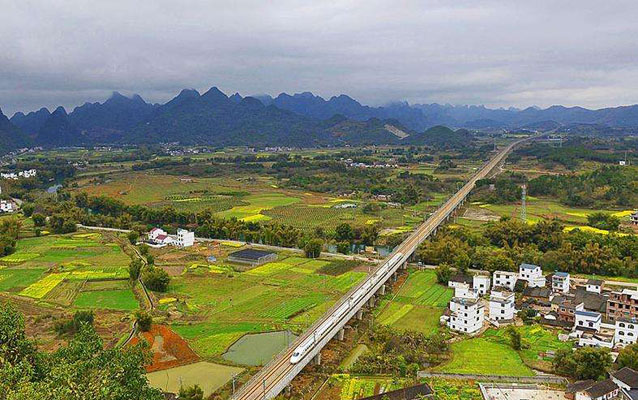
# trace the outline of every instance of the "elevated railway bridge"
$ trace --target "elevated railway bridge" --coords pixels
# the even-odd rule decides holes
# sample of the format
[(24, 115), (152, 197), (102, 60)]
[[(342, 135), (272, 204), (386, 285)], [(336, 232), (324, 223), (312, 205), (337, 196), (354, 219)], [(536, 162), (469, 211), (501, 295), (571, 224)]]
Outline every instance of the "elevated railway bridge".
[(407, 267), (408, 260), (423, 241), (437, 232), (439, 227), (456, 214), (456, 210), (463, 205), (478, 180), (488, 177), (491, 171), (501, 164), (514, 147), (531, 138), (525, 138), (512, 143), (501, 150), (475, 173), (460, 190), (453, 195), (427, 219), (379, 265), (365, 280), (353, 288), (292, 344), (275, 357), (247, 382), (239, 390), (231, 399), (236, 400), (247, 400), (270, 399), (276, 396), (288, 386), (295, 376), (301, 372), (306, 365), (313, 361), (320, 362), (320, 352), (330, 340), (336, 337), (343, 339), (345, 325), (353, 318), (361, 319), (364, 306), (368, 305), (373, 306), (377, 294), (384, 294), (386, 282), (394, 277), (397, 271)]

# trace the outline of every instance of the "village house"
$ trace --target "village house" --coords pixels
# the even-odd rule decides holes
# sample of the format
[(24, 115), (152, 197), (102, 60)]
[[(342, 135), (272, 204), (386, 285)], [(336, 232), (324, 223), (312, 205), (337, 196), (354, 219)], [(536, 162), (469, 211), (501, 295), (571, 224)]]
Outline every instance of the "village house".
[(478, 300), (459, 298), (454, 297), (450, 303), (450, 308), (451, 314), (447, 323), (448, 327), (452, 330), (463, 333), (472, 334), (477, 332), (482, 328), (484, 320), (484, 307)]
[(621, 396), (624, 400), (638, 400), (638, 372), (628, 367), (624, 367), (619, 370), (611, 374), (611, 378), (616, 385), (620, 388)]
[(194, 232), (189, 231), (184, 229), (178, 229), (177, 232), (177, 238), (176, 245), (183, 248), (193, 246), (194, 242)]
[(592, 279), (587, 279), (585, 287), (586, 291), (600, 294), (602, 290), (603, 282), (604, 281)]
[(493, 273), (492, 284), (493, 288), (500, 287), (504, 287), (513, 292), (518, 277), (517, 273), (513, 272), (505, 271), (496, 271)]
[(506, 321), (513, 320), (515, 315), (515, 296), (513, 292), (502, 290), (495, 290), (491, 290), (489, 302), (489, 318), (494, 321)]
[(454, 297), (459, 298), (467, 299), (478, 300), (479, 296), (478, 290), (472, 288), (467, 284), (463, 283), (456, 286), (454, 292)]
[(614, 340), (617, 346), (622, 347), (631, 344), (636, 343), (638, 336), (638, 319), (618, 318), (615, 322), (615, 329)]
[(558, 320), (569, 323), (569, 324), (573, 325), (575, 318), (575, 311), (583, 311), (584, 307), (583, 303), (575, 303), (567, 299), (558, 306)]
[(637, 211), (630, 215), (630, 222), (633, 224), (638, 225), (638, 211)]
[(619, 318), (638, 318), (638, 290), (624, 289), (620, 292), (611, 292), (607, 301), (607, 308), (606, 313), (608, 321), (614, 321)]
[(600, 313), (582, 310), (574, 310), (574, 329), (591, 331), (598, 332), (600, 329), (602, 320), (602, 316)]
[(489, 275), (475, 275), (474, 277), (473, 275), (473, 280), (472, 287), (482, 296), (486, 294), (490, 288), (490, 279)]
[(619, 393), (619, 388), (614, 381), (610, 378), (599, 382), (593, 382), (591, 386), (587, 385), (582, 385), (589, 387), (581, 388), (575, 392), (575, 400), (608, 400), (617, 397)]
[(473, 283), (473, 279), (472, 277), (467, 275), (458, 274), (451, 277), (448, 282), (448, 287), (452, 288), (456, 288), (457, 286), (461, 286), (461, 287), (466, 285), (468, 286), (472, 284)]
[(555, 272), (551, 278), (551, 287), (553, 292), (568, 293), (570, 289), (570, 277), (569, 273), (563, 272)]
[(541, 267), (533, 264), (522, 263), (519, 267), (519, 274), (518, 278), (527, 282), (529, 287), (544, 287), (546, 283), (546, 279), (543, 275)]
[(0, 200), (0, 212), (5, 213), (11, 213), (16, 212), (17, 208), (14, 202), (9, 200)]

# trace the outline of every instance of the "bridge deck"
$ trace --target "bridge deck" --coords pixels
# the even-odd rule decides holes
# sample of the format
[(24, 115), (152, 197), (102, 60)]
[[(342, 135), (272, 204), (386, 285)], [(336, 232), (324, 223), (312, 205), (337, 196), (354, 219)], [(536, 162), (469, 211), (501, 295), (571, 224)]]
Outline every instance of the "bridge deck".
[[(336, 326), (325, 333), (312, 350), (298, 364), (290, 364), (290, 359), (295, 348), (313, 333), (321, 323), (328, 319), (339, 306), (347, 302), (350, 295), (372, 279), (379, 279), (372, 274), (362, 282), (347, 293), (329, 310), (297, 339), (293, 344), (278, 355), (246, 383), (240, 389), (233, 397), (234, 400), (246, 400), (269, 399), (274, 397), (282, 391), (292, 380), (356, 313), (376, 292), (392, 274), (387, 275), (382, 281), (376, 282), (364, 299), (351, 306), (351, 310), (345, 314)], [(477, 181), (486, 177), (495, 167), (501, 163), (513, 148), (528, 139), (523, 139), (509, 145), (480, 168), (468, 181), (462, 188), (451, 197), (426, 220), (379, 265), (377, 269), (385, 265), (389, 259), (398, 253), (403, 253), (402, 262), (397, 264), (393, 272), (416, 250), (418, 246), (442, 225), (454, 211), (467, 197)]]

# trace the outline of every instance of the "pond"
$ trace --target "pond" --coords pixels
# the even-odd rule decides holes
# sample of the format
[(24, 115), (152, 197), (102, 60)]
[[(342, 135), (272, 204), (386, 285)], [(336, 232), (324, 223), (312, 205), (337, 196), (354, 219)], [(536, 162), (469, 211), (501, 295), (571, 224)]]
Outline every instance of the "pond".
[(271, 360), (274, 356), (294, 342), (297, 336), (288, 331), (277, 331), (273, 332), (268, 332), (257, 334), (249, 334), (245, 335), (235, 342), (222, 356), (226, 360), (243, 365), (257, 366), (263, 365)]

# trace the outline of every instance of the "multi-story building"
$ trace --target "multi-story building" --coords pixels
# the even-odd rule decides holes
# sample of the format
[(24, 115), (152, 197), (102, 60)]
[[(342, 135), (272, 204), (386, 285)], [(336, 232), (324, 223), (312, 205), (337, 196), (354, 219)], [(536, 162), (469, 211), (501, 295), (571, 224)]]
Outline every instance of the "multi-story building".
[(638, 225), (638, 211), (636, 211), (636, 212), (630, 215), (630, 221), (633, 225), (634, 224)]
[(616, 318), (615, 325), (615, 330), (614, 339), (616, 346), (623, 347), (629, 344), (637, 343), (636, 342), (638, 339), (638, 319), (632, 318), (622, 318)]
[(606, 312), (608, 321), (614, 321), (619, 318), (638, 318), (638, 290), (623, 289), (621, 292), (614, 292), (610, 293), (607, 303), (607, 307)]
[(459, 284), (454, 287), (454, 298), (460, 298), (477, 300), (479, 296), (479, 292), (475, 289), (471, 288), (469, 284)]
[(574, 310), (574, 328), (583, 330), (599, 332), (602, 320), (602, 315), (596, 312), (581, 310)]
[(494, 288), (499, 287), (504, 287), (513, 292), (515, 285), (518, 278), (518, 274), (514, 272), (504, 271), (494, 271), (492, 279), (492, 285)]
[(558, 320), (560, 321), (567, 322), (573, 324), (575, 320), (575, 311), (584, 311), (584, 303), (579, 303), (577, 304), (567, 299), (558, 305)]
[(555, 272), (552, 276), (552, 292), (568, 293), (570, 289), (570, 277), (569, 273), (563, 272)]
[(490, 294), (489, 305), (489, 318), (494, 321), (502, 321), (513, 320), (515, 315), (515, 296), (513, 292), (502, 290), (492, 290)]
[(178, 229), (177, 232), (177, 238), (176, 245), (179, 247), (188, 247), (193, 246), (194, 242), (194, 232), (189, 231), (184, 229)]
[(459, 298), (454, 297), (450, 303), (450, 308), (451, 314), (447, 324), (450, 329), (458, 332), (470, 334), (476, 333), (482, 328), (484, 320), (484, 307), (478, 300)]
[(519, 267), (519, 272), (518, 279), (522, 280), (527, 281), (529, 287), (544, 287), (546, 282), (545, 278), (543, 275), (541, 267), (536, 265), (523, 263)]
[(489, 275), (474, 275), (473, 278), (473, 282), (472, 286), (481, 296), (486, 295), (490, 288), (490, 279)]

